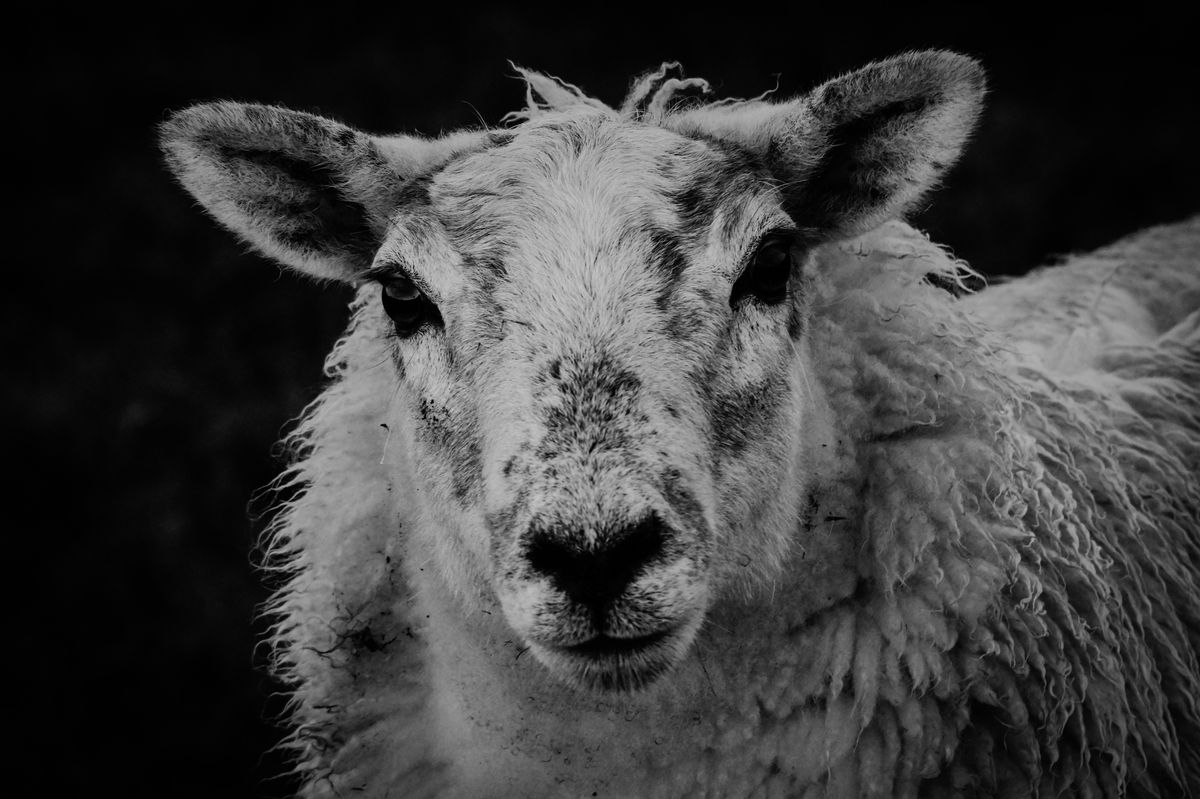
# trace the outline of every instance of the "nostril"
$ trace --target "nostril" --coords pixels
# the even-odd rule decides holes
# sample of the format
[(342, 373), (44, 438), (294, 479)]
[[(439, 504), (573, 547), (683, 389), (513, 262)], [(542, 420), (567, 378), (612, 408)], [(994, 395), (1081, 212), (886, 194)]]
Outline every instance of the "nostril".
[(589, 545), (581, 531), (563, 527), (537, 528), (532, 533), (526, 555), (527, 560), (534, 570), (549, 577), (559, 589), (576, 601), (595, 607), (608, 603), (620, 596), (651, 562), (660, 556), (668, 536), (666, 527), (657, 516), (651, 515), (632, 525), (627, 525), (599, 538)]

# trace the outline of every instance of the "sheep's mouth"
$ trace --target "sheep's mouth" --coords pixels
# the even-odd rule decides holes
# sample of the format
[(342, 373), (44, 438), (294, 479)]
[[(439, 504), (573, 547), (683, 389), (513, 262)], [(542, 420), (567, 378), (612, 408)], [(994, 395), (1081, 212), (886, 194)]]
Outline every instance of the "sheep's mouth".
[(560, 650), (573, 654), (588, 657), (602, 658), (608, 656), (634, 654), (652, 647), (667, 638), (674, 630), (665, 630), (648, 635), (631, 638), (615, 638), (602, 634), (582, 643), (564, 647)]
[(643, 689), (674, 668), (685, 654), (695, 634), (694, 625), (684, 624), (637, 637), (621, 638), (600, 634), (580, 643), (568, 645), (531, 644), (535, 656), (546, 665), (555, 676), (579, 688), (605, 692), (629, 692)]

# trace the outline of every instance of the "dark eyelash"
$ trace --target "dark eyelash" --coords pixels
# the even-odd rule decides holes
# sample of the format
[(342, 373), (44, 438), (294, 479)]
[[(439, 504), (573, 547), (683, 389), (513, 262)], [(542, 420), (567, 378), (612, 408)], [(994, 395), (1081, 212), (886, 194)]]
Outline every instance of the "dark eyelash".
[[(385, 263), (368, 268), (360, 274), (360, 284), (368, 282), (382, 283), (399, 278), (414, 279), (411, 271), (398, 264), (392, 263)], [(414, 284), (421, 285), (414, 280)]]

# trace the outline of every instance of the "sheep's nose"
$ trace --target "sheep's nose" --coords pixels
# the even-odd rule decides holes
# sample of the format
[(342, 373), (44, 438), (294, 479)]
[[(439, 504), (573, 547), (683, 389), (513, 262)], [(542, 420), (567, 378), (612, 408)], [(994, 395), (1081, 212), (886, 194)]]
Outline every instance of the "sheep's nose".
[(563, 527), (538, 527), (532, 531), (526, 557), (530, 565), (537, 571), (551, 578), (556, 587), (574, 600), (597, 610), (602, 608), (620, 596), (651, 561), (660, 556), (668, 536), (668, 529), (657, 516), (651, 515), (635, 523), (619, 528), (597, 538), (595, 543), (585, 543), (583, 532)]

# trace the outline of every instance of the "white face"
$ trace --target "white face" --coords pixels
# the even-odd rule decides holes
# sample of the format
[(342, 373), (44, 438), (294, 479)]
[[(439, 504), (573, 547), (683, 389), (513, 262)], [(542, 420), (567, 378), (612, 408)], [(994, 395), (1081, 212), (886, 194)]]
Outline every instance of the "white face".
[(647, 684), (683, 658), (710, 605), (725, 592), (745, 590), (773, 573), (794, 533), (804, 488), (796, 469), (803, 387), (804, 248), (774, 183), (754, 158), (739, 150), (592, 112), (493, 136), (490, 146), (452, 162), (424, 185), (394, 221), (369, 275), (381, 285), (379, 312), (393, 317), (394, 353), (402, 384), (395, 404), (400, 426), (412, 432), (410, 476), (454, 518), (437, 554), (442, 572), (497, 598), (508, 622), (552, 673), (575, 686), (625, 690)]

